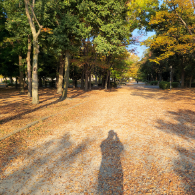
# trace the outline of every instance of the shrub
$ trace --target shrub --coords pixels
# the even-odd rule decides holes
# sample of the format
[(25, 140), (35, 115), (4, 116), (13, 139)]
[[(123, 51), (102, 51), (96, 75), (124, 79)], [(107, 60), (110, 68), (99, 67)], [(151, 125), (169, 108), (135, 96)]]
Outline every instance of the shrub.
[(170, 82), (165, 81), (161, 81), (159, 84), (159, 88), (164, 89), (169, 89), (170, 87)]
[(158, 81), (151, 81), (150, 84), (153, 85), (158, 85)]
[(71, 79), (69, 79), (69, 84), (72, 84), (73, 82), (73, 80)]
[(117, 88), (115, 87), (117, 87), (117, 83), (115, 82), (110, 82), (111, 87)]
[(144, 82), (148, 83), (148, 80), (144, 79), (141, 81)]
[(195, 87), (195, 82), (192, 82), (191, 85), (191, 87)]
[(179, 86), (179, 82), (172, 82), (171, 84), (172, 88), (177, 88)]
[(10, 84), (11, 83), (10, 80), (6, 80), (2, 81), (2, 83)]

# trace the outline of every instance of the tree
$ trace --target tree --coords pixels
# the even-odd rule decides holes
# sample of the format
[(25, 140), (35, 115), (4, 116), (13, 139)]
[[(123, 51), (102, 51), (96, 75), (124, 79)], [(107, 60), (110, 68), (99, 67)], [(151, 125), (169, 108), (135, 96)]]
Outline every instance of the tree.
[[(40, 33), (43, 26), (40, 25), (37, 19), (32, 6), (29, 1), (30, 0), (24, 0), (25, 4), (25, 8), (27, 17), (28, 19), (32, 34), (33, 38), (33, 61), (32, 78), (32, 102), (33, 104), (37, 104), (39, 103), (38, 90), (38, 56), (39, 50), (38, 37)], [(37, 22), (39, 30), (37, 32), (35, 25), (33, 21), (33, 18)], [(33, 17), (31, 17), (31, 14), (29, 13), (32, 13)], [(35, 0), (34, 1), (35, 3)]]
[[(193, 16), (191, 19), (190, 15), (194, 16), (193, 11), (191, 3), (191, 8), (189, 8), (189, 1), (186, 0), (183, 4), (180, 0), (176, 0), (174, 1), (167, 1), (168, 3), (162, 5), (160, 10), (156, 14), (155, 16), (152, 16), (149, 24), (156, 30), (157, 36), (147, 40), (144, 44), (150, 47), (150, 50), (155, 54), (155, 58), (151, 59), (150, 57), (150, 61), (158, 64), (162, 61), (166, 60), (170, 60), (173, 58), (180, 59), (177, 64), (172, 61), (174, 67), (176, 68), (176, 66), (180, 67), (182, 76), (181, 75), (182, 81), (182, 87), (184, 87), (185, 62), (189, 56), (194, 54), (195, 43), (194, 40), (193, 35), (189, 34), (189, 32), (183, 23), (178, 16), (178, 15), (187, 21), (192, 24)], [(189, 19), (186, 17), (189, 16)], [(188, 7), (188, 9), (185, 8)]]

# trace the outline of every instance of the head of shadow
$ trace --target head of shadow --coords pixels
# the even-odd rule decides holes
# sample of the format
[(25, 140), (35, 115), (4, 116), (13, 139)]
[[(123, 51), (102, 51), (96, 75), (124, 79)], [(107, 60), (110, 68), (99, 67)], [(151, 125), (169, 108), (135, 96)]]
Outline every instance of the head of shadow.
[(123, 172), (120, 157), (120, 155), (124, 148), (122, 143), (121, 143), (117, 134), (112, 130), (111, 129), (108, 133), (108, 137), (100, 144), (102, 155), (102, 159), (98, 177), (98, 194), (115, 194), (119, 195), (123, 194)]

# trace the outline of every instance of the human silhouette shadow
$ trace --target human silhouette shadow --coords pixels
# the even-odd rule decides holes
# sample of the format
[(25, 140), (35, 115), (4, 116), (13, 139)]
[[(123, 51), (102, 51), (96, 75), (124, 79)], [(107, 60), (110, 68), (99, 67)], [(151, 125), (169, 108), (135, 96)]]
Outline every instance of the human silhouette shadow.
[(102, 160), (98, 177), (98, 194), (113, 194), (122, 195), (123, 193), (123, 174), (121, 162), (120, 157), (120, 155), (124, 148), (117, 135), (113, 130), (109, 130), (108, 136), (101, 144)]

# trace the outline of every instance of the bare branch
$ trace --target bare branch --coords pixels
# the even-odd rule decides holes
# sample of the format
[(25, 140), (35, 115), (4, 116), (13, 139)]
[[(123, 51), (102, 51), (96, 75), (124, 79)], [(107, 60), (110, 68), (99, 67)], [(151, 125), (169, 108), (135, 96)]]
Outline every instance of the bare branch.
[[(32, 13), (40, 29), (41, 28), (42, 28), (37, 19), (33, 9), (29, 1), (28, 2), (28, 3), (30, 7)], [(34, 5), (33, 6), (34, 8)]]
[(29, 12), (28, 1), (29, 0), (24, 0), (25, 4), (25, 9), (28, 20), (31, 28), (32, 33), (35, 34), (36, 34), (36, 30), (31, 17)]

